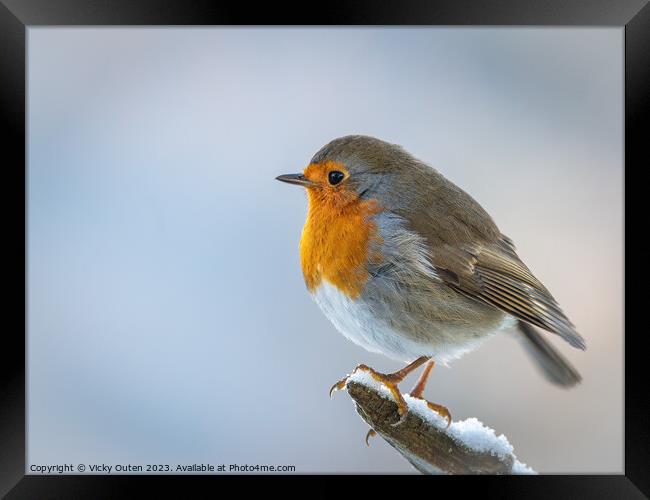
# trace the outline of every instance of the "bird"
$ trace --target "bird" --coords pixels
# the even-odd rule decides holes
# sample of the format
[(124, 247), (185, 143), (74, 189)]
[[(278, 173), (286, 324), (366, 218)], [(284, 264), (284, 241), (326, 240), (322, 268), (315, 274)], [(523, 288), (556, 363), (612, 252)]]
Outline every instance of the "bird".
[[(500, 231), (490, 215), (467, 193), (428, 164), (416, 158), (399, 145), (365, 135), (348, 135), (331, 140), (315, 154), (301, 173), (277, 175), (276, 180), (304, 187), (307, 193), (308, 210), (300, 241), (300, 262), (306, 287), (324, 314), (340, 333), (363, 348), (407, 364), (395, 373), (381, 373), (361, 363), (352, 373), (362, 369), (387, 387), (396, 400), (399, 419), (394, 425), (404, 422), (409, 408), (397, 385), (419, 366), (426, 365), (409, 396), (424, 400), (429, 407), (451, 422), (451, 414), (445, 406), (425, 400), (422, 395), (430, 373), (436, 363), (446, 365), (478, 347), (486, 340), (503, 331), (515, 332), (522, 340), (530, 357), (549, 381), (561, 387), (572, 387), (581, 381), (581, 376), (571, 364), (545, 337), (546, 333), (555, 334), (575, 348), (586, 350), (586, 343), (545, 286), (532, 273), (517, 254), (513, 241)], [(333, 385), (330, 394), (345, 387), (349, 374)]]

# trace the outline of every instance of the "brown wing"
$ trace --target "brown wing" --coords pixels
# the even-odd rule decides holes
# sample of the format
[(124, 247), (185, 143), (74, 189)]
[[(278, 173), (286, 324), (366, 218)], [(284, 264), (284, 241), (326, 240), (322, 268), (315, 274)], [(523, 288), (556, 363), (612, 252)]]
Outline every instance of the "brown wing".
[(409, 182), (394, 192), (400, 199), (386, 199), (397, 214), (406, 220), (410, 228), (425, 238), (429, 248), (432, 262), (442, 279), (460, 293), (493, 306), (508, 313), (521, 320), (557, 334), (576, 347), (584, 349), (585, 343), (549, 292), (520, 260), (511, 241), (501, 233), (487, 212), (468, 194), (436, 171), (414, 160), (410, 160)]
[(534, 277), (530, 271), (517, 256), (511, 241), (507, 237), (503, 236), (494, 243), (468, 243), (457, 245), (446, 244), (432, 248), (432, 262), (439, 271), (440, 276), (453, 288), (464, 295), (491, 305), (504, 311), (519, 319), (559, 335), (573, 346), (582, 349), (586, 348), (585, 342), (572, 325), (548, 290)]

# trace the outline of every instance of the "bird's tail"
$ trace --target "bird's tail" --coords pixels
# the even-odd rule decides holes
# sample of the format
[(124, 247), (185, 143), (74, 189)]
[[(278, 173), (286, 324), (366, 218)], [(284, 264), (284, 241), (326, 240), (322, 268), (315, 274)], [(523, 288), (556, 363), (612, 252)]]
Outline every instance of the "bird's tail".
[(571, 387), (580, 382), (582, 378), (575, 368), (532, 326), (519, 320), (518, 326), (523, 335), (522, 340), (526, 351), (535, 362), (542, 372), (546, 379), (555, 384), (564, 387)]

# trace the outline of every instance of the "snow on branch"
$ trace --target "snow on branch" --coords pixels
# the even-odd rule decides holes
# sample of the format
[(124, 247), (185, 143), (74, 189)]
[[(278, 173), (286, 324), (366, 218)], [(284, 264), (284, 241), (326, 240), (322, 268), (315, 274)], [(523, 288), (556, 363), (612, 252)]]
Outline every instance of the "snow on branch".
[(357, 411), (366, 423), (399, 452), (419, 471), (425, 474), (535, 474), (533, 470), (517, 460), (512, 447), (505, 436), (498, 435), (475, 418), (454, 422), (446, 429), (447, 421), (428, 407), (424, 401), (405, 395), (409, 410), (406, 420), (401, 425), (392, 425), (399, 420), (396, 403), (387, 388), (362, 371), (356, 371), (347, 381), (347, 391), (355, 403)]

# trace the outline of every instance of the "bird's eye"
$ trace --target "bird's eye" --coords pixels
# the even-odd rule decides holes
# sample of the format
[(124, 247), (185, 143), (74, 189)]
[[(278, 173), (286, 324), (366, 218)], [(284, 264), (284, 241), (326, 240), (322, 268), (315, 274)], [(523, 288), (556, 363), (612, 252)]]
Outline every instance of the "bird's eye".
[(334, 171), (329, 172), (328, 176), (328, 180), (331, 185), (335, 185), (339, 183), (343, 180), (345, 176), (342, 172), (334, 170)]

